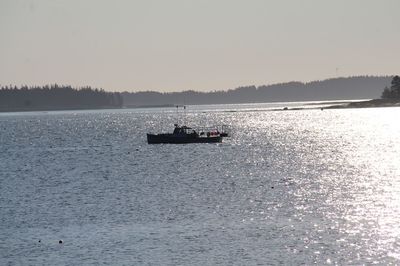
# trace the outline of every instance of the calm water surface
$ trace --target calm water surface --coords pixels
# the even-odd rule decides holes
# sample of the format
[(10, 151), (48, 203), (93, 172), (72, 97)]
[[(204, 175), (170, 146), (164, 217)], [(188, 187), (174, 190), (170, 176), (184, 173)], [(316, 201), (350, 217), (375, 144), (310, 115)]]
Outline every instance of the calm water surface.
[(220, 144), (150, 145), (146, 143), (146, 132), (169, 131), (177, 118), (174, 109), (156, 109), (15, 113), (0, 113), (0, 265), (7, 265), (214, 265), (321, 264), (400, 264), (400, 108), (382, 108), (335, 110), (265, 111), (265, 105), (253, 106), (191, 107), (186, 117), (188, 125), (230, 124), (234, 135)]

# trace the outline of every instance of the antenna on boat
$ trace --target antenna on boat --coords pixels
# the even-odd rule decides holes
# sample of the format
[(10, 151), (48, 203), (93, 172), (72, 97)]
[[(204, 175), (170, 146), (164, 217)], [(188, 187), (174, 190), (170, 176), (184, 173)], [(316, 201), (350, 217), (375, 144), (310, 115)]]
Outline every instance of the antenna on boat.
[(176, 119), (176, 125), (179, 125), (179, 115), (178, 108), (179, 110), (179, 105), (176, 105), (176, 117), (177, 121)]
[(184, 124), (186, 127), (186, 105), (183, 105), (184, 113)]
[(186, 96), (184, 93), (183, 111), (184, 111), (184, 120), (183, 123), (184, 121), (184, 126), (186, 126)]

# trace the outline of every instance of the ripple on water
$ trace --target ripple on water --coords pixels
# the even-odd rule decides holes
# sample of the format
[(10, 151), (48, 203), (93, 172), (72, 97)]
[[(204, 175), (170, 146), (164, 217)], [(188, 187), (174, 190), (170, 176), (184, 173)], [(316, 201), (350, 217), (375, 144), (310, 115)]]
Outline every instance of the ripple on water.
[(234, 130), (234, 136), (217, 145), (146, 145), (146, 131), (166, 131), (176, 120), (176, 114), (168, 109), (32, 113), (0, 116), (0, 230), (0, 263), (41, 264), (72, 263), (201, 265), (206, 264), (245, 265), (286, 264), (387, 264), (399, 262), (400, 232), (397, 228), (400, 221), (400, 151), (399, 126), (393, 122), (400, 114), (399, 108), (344, 110), (269, 112), (238, 109), (234, 112), (220, 111), (217, 107), (213, 111), (193, 110), (187, 114), (187, 122), (194, 125), (217, 124), (230, 124)]

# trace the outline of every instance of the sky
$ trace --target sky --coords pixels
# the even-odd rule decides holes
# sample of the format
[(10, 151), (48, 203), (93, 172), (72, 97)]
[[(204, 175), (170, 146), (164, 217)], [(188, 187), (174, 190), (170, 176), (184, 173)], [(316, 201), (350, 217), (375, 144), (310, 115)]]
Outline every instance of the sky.
[(296, 80), (305, 82), (343, 76), (400, 74), (400, 0), (184, 0), (0, 0), (0, 85), (30, 85), (61, 84), (65, 85), (98, 87), (110, 91), (133, 91), (154, 90), (163, 92), (189, 90), (207, 91), (232, 89), (240, 86), (272, 84)]

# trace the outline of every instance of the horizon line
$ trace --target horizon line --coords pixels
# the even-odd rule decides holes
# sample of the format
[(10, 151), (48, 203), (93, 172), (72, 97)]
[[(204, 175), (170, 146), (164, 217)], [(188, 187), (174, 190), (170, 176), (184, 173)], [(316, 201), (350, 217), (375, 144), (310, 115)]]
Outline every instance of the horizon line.
[(207, 93), (222, 92), (226, 92), (234, 90), (241, 88), (250, 87), (255, 87), (257, 88), (265, 86), (267, 87), (271, 86), (282, 85), (292, 83), (300, 83), (305, 85), (316, 82), (320, 82), (338, 79), (358, 78), (362, 77), (367, 78), (369, 77), (374, 78), (387, 78), (395, 76), (397, 74), (375, 75), (365, 74), (367, 75), (362, 75), (342, 76), (320, 79), (304, 81), (296, 80), (282, 82), (278, 82), (267, 84), (261, 84), (257, 85), (253, 84), (249, 85), (240, 85), (233, 88), (224, 89), (204, 90), (187, 89), (171, 91), (164, 91), (152, 89), (140, 90), (119, 90), (121, 91), (104, 89), (103, 87), (97, 87), (89, 85), (74, 86), (69, 84), (56, 83), (49, 83), (41, 85), (34, 85), (20, 84), (19, 86), (14, 84), (0, 84), (0, 87), (3, 87), (7, 86), (21, 88), (27, 86), (28, 88), (35, 87), (41, 87), (54, 85), (63, 86), (69, 86), (74, 89), (78, 89), (89, 88), (103, 90), (107, 92), (128, 93), (133, 93), (154, 92), (164, 94), (182, 93), (187, 92)]

